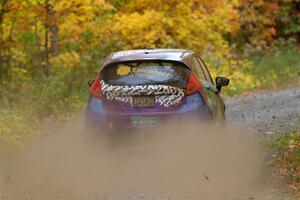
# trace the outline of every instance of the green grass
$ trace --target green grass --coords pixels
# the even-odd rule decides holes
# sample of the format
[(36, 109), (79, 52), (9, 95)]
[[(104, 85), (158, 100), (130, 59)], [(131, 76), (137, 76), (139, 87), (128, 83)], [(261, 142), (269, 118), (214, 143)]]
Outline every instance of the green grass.
[(253, 75), (258, 83), (258, 88), (268, 88), (282, 86), (290, 82), (300, 80), (300, 52), (296, 50), (283, 49), (274, 52), (271, 54), (263, 56), (258, 59), (254, 59), (253, 66), (249, 72), (249, 73)]
[(26, 79), (26, 80), (17, 78), (14, 80), (0, 86), (0, 101), (1, 105), (0, 110), (0, 150), (12, 147), (22, 146), (28, 139), (37, 134), (37, 127), (46, 119), (52, 120), (53, 122), (63, 120), (82, 109), (86, 103), (87, 99), (88, 89), (84, 74), (77, 75), (69, 71), (60, 71), (60, 73), (55, 73), (48, 77), (41, 77), (37, 79)]
[(26, 140), (33, 136), (34, 135), (34, 131), (33, 125), (36, 121), (36, 117), (29, 117), (29, 114), (25, 112), (21, 109), (0, 109), (1, 114), (0, 117), (0, 150), (3, 150), (12, 146), (22, 146)]
[(300, 128), (298, 131), (294, 131), (290, 133), (281, 134), (274, 138), (271, 144), (271, 148), (274, 150), (276, 157), (275, 155), (274, 162), (275, 162), (279, 172), (283, 177), (286, 182), (290, 185), (292, 189), (299, 193), (300, 193)]
[(242, 93), (249, 90), (258, 89), (271, 89), (281, 87), (289, 86), (292, 84), (300, 84), (300, 51), (296, 47), (290, 48), (286, 47), (282, 47), (271, 50), (267, 53), (260, 53), (253, 55), (248, 56), (249, 62), (241, 63), (240, 64), (239, 68), (228, 71), (229, 68), (224, 70), (225, 73), (227, 69), (227, 75), (231, 80), (229, 87), (224, 87), (223, 94), (230, 96)]

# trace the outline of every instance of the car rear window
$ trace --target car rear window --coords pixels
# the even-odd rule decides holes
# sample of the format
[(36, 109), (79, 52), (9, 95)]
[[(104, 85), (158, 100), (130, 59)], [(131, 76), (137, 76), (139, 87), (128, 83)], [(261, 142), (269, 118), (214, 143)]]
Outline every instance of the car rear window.
[(186, 66), (180, 63), (176, 62), (154, 61), (150, 61), (148, 62), (130, 62), (115, 64), (106, 67), (101, 71), (101, 75), (102, 79), (108, 84), (115, 85), (127, 85), (131, 86), (136, 85), (163, 85), (172, 86), (180, 88), (186, 88), (187, 81), (189, 77), (190, 71)]

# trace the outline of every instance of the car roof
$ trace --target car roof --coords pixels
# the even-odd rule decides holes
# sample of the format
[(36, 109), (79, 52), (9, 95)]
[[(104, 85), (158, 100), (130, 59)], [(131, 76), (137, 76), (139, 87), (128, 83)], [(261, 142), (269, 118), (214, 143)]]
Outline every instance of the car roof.
[(187, 67), (189, 64), (189, 60), (194, 53), (195, 55), (195, 52), (189, 50), (177, 49), (136, 49), (138, 50), (133, 50), (121, 51), (115, 52), (106, 57), (102, 65), (102, 69), (103, 68), (113, 63), (117, 63), (131, 61), (152, 60), (156, 60), (171, 61), (180, 62), (186, 65)]

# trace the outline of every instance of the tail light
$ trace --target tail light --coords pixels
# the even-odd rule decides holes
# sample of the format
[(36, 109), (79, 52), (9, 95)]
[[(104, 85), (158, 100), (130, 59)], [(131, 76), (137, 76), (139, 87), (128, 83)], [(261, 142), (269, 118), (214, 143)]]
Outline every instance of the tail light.
[(187, 85), (186, 91), (185, 94), (186, 96), (190, 96), (194, 94), (202, 92), (201, 91), (201, 86), (200, 82), (195, 74), (196, 73), (191, 72), (190, 75)]
[(90, 89), (90, 95), (95, 97), (99, 99), (102, 99), (103, 97), (103, 96), (100, 83), (100, 78), (98, 74)]

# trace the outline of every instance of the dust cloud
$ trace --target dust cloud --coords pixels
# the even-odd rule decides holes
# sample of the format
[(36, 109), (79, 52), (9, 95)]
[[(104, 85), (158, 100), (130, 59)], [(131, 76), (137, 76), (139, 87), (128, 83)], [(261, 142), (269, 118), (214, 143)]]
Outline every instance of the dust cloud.
[(101, 131), (94, 133), (85, 130), (81, 119), (77, 119), (62, 127), (48, 126), (40, 137), (16, 152), (2, 156), (1, 165), (0, 199), (87, 199), (91, 200), (102, 199), (225, 199), (249, 199), (250, 188), (259, 188), (257, 180), (261, 172), (261, 160), (259, 152), (259, 144), (252, 134), (248, 134), (240, 129), (214, 127), (194, 122), (171, 122), (161, 127), (137, 130), (133, 131), (125, 130), (112, 133), (105, 133)]

